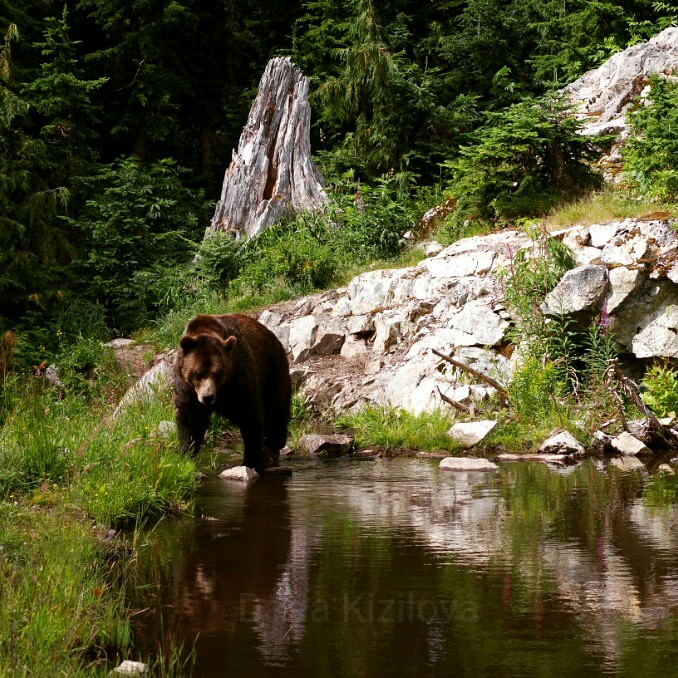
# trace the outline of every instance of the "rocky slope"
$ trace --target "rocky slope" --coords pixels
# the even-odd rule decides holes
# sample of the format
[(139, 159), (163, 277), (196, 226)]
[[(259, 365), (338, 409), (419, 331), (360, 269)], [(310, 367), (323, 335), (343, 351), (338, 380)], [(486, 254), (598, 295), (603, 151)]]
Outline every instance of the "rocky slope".
[[(505, 384), (515, 361), (506, 337), (513, 319), (503, 303), (500, 271), (510, 271), (517, 250), (535, 245), (524, 233), (504, 231), (497, 233), (464, 239), (410, 268), (368, 271), (354, 278), (348, 286), (277, 305), (261, 313), (260, 320), (276, 333), (289, 352), (294, 378), (317, 409), (343, 412), (367, 403), (392, 406), (419, 413), (442, 405), (441, 393), (461, 403), (484, 400), (493, 388), (483, 383), (469, 383), (468, 376), (433, 353), (434, 348)], [(626, 220), (608, 224), (574, 228), (555, 234), (571, 248), (578, 266), (566, 274), (541, 307), (545, 313), (594, 317), (605, 310), (612, 330), (629, 357), (640, 360), (656, 358), (678, 359), (678, 239), (673, 225), (666, 220)]]

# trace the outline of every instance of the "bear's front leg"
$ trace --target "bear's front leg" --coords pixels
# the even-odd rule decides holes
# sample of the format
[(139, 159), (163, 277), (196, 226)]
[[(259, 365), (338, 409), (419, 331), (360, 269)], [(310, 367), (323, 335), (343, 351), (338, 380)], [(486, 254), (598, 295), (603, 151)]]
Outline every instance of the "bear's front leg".
[(208, 409), (206, 412), (194, 411), (188, 416), (178, 410), (175, 417), (180, 446), (182, 453), (197, 455), (203, 442), (210, 420), (210, 413)]
[(261, 424), (249, 424), (240, 428), (243, 441), (244, 452), (243, 459), (243, 465), (249, 468), (252, 468), (260, 474), (264, 474), (264, 466), (263, 434)]

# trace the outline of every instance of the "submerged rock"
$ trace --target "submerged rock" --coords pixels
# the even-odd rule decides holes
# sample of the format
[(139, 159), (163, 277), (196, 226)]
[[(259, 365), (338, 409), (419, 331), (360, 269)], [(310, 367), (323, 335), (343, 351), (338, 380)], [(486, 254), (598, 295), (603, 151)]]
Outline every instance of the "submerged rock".
[(241, 465), (222, 471), (219, 475), (220, 478), (248, 483), (255, 481), (261, 476), (253, 469)]
[(441, 460), (439, 467), (442, 470), (450, 471), (475, 472), (481, 472), (494, 471), (498, 470), (498, 466), (492, 462), (484, 458), (466, 457), (447, 457)]

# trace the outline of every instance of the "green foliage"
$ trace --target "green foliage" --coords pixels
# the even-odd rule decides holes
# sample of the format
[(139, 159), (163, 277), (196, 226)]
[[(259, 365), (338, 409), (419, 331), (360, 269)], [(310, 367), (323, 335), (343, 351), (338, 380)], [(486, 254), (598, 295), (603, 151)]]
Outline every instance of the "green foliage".
[(547, 335), (547, 320), (539, 308), (545, 297), (556, 285), (566, 271), (574, 267), (574, 261), (568, 248), (560, 242), (547, 235), (534, 232), (532, 236), (534, 240), (534, 246), (516, 252), (509, 269), (502, 272), (504, 299), (515, 321), (512, 339), (515, 344), (525, 341), (533, 355), (537, 356), (547, 354), (547, 348), (542, 341)]
[(104, 659), (107, 651), (113, 654), (126, 650), (131, 641), (130, 625), (127, 619), (124, 596), (113, 586), (114, 574), (119, 568), (112, 563), (112, 543), (108, 549), (98, 538), (89, 521), (78, 518), (71, 509), (58, 508), (43, 511), (14, 503), (0, 503), (0, 542), (4, 546), (0, 560), (0, 596), (4, 604), (0, 617), (0, 676), (47, 675), (51, 673), (73, 676), (92, 675), (92, 659)]
[(510, 402), (520, 420), (528, 421), (550, 416), (562, 417), (563, 397), (571, 392), (578, 398), (585, 396), (596, 401), (601, 412), (607, 408), (609, 398), (602, 386), (603, 378), (611, 360), (617, 355), (619, 347), (607, 328), (609, 319), (605, 310), (586, 327), (579, 327), (570, 316), (546, 317), (540, 309), (541, 303), (562, 277), (574, 264), (571, 253), (565, 245), (546, 235), (541, 235), (532, 247), (517, 252), (509, 270), (503, 272), (505, 301), (515, 322), (509, 336), (519, 352), (519, 366), (514, 372), (509, 386)]
[(290, 294), (305, 294), (317, 289), (322, 289), (340, 280), (344, 271), (352, 266), (364, 264), (375, 259), (393, 257), (401, 251), (405, 242), (402, 235), (412, 228), (414, 222), (412, 201), (403, 195), (400, 199), (394, 195), (387, 181), (380, 181), (375, 187), (353, 182), (350, 174), (330, 190), (331, 202), (323, 212), (302, 212), (291, 219), (281, 220), (255, 238), (241, 245), (236, 243), (226, 244), (219, 239), (213, 248), (208, 242), (201, 247), (200, 252), (207, 251), (206, 261), (199, 261), (199, 269), (208, 281), (222, 278), (224, 269), (229, 277), (238, 274), (232, 281), (229, 292), (232, 297), (241, 296), (249, 291), (260, 292), (277, 288)]
[(13, 76), (10, 42), (18, 40), (17, 26), (11, 24), (4, 38), (4, 44), (0, 52), (0, 328), (5, 327), (25, 314), (33, 304), (45, 309), (55, 298), (57, 281), (62, 278), (64, 271), (63, 265), (69, 261), (73, 253), (69, 237), (58, 227), (56, 216), (67, 200), (68, 192), (63, 186), (51, 186), (47, 179), (52, 168), (47, 146), (43, 140), (35, 138), (27, 131), (30, 121), (30, 102), (23, 98)]
[(656, 76), (651, 79), (650, 105), (641, 107), (629, 116), (633, 136), (627, 140), (623, 153), (625, 170), (632, 178), (638, 187), (649, 195), (665, 200), (678, 198), (678, 83)]
[(678, 412), (678, 370), (667, 365), (655, 364), (648, 369), (642, 381), (643, 391), (641, 395), (643, 401), (658, 417), (673, 416)]
[(235, 285), (235, 290), (245, 290), (250, 289), (262, 291), (273, 284), (283, 288), (287, 287), (299, 294), (308, 293), (315, 289), (328, 286), (334, 278), (338, 264), (338, 259), (332, 246), (333, 234), (330, 225), (323, 219), (310, 214), (302, 214), (294, 220), (278, 222), (258, 236), (248, 248), (250, 262), (245, 267)]
[(96, 178), (96, 183), (102, 190), (97, 199), (89, 200), (79, 225), (91, 243), (87, 264), (90, 280), (88, 294), (106, 308), (113, 324), (119, 331), (129, 331), (150, 321), (164, 292), (162, 280), (172, 280), (171, 266), (185, 261), (199, 229), (199, 216), (202, 206), (201, 196), (194, 197), (181, 183), (181, 171), (172, 160), (163, 160), (144, 168), (136, 159), (122, 159), (112, 167), (104, 169)]
[(353, 414), (345, 414), (335, 421), (335, 425), (341, 429), (350, 429), (355, 435), (355, 443), (358, 448), (377, 447), (389, 450), (453, 450), (458, 446), (447, 433), (452, 424), (452, 419), (449, 413), (437, 410), (433, 412), (416, 415), (403, 410), (381, 407), (372, 407), (368, 406)]
[(597, 156), (590, 141), (578, 134), (579, 123), (570, 116), (561, 102), (553, 98), (543, 98), (539, 100), (529, 100), (513, 105), (500, 113), (487, 113), (485, 125), (473, 136), (471, 145), (462, 147), (458, 158), (445, 163), (452, 176), (449, 188), (450, 194), (457, 202), (454, 220), (460, 224), (468, 220), (487, 221), (500, 224), (521, 216), (537, 216), (554, 205), (557, 201), (600, 183), (600, 179), (589, 163)]
[(219, 231), (212, 234), (199, 245), (195, 270), (196, 276), (204, 281), (210, 289), (222, 289), (231, 281), (239, 276), (247, 260), (247, 249), (242, 240), (237, 240), (230, 234)]
[(543, 362), (533, 355), (528, 355), (514, 372), (508, 388), (510, 402), (519, 420), (527, 422), (538, 422), (550, 416), (558, 407), (557, 399), (564, 395), (564, 385), (559, 367), (554, 361)]

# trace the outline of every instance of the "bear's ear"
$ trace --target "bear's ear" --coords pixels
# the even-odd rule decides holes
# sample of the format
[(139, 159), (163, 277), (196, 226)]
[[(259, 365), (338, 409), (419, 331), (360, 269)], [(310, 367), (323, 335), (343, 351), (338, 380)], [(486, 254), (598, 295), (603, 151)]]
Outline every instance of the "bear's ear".
[(233, 349), (237, 342), (236, 336), (230, 335), (226, 340), (222, 340), (221, 344), (223, 349), (227, 352), (229, 352)]
[(184, 352), (188, 352), (194, 348), (198, 343), (196, 338), (192, 336), (188, 335), (183, 335), (180, 340), (180, 347)]

